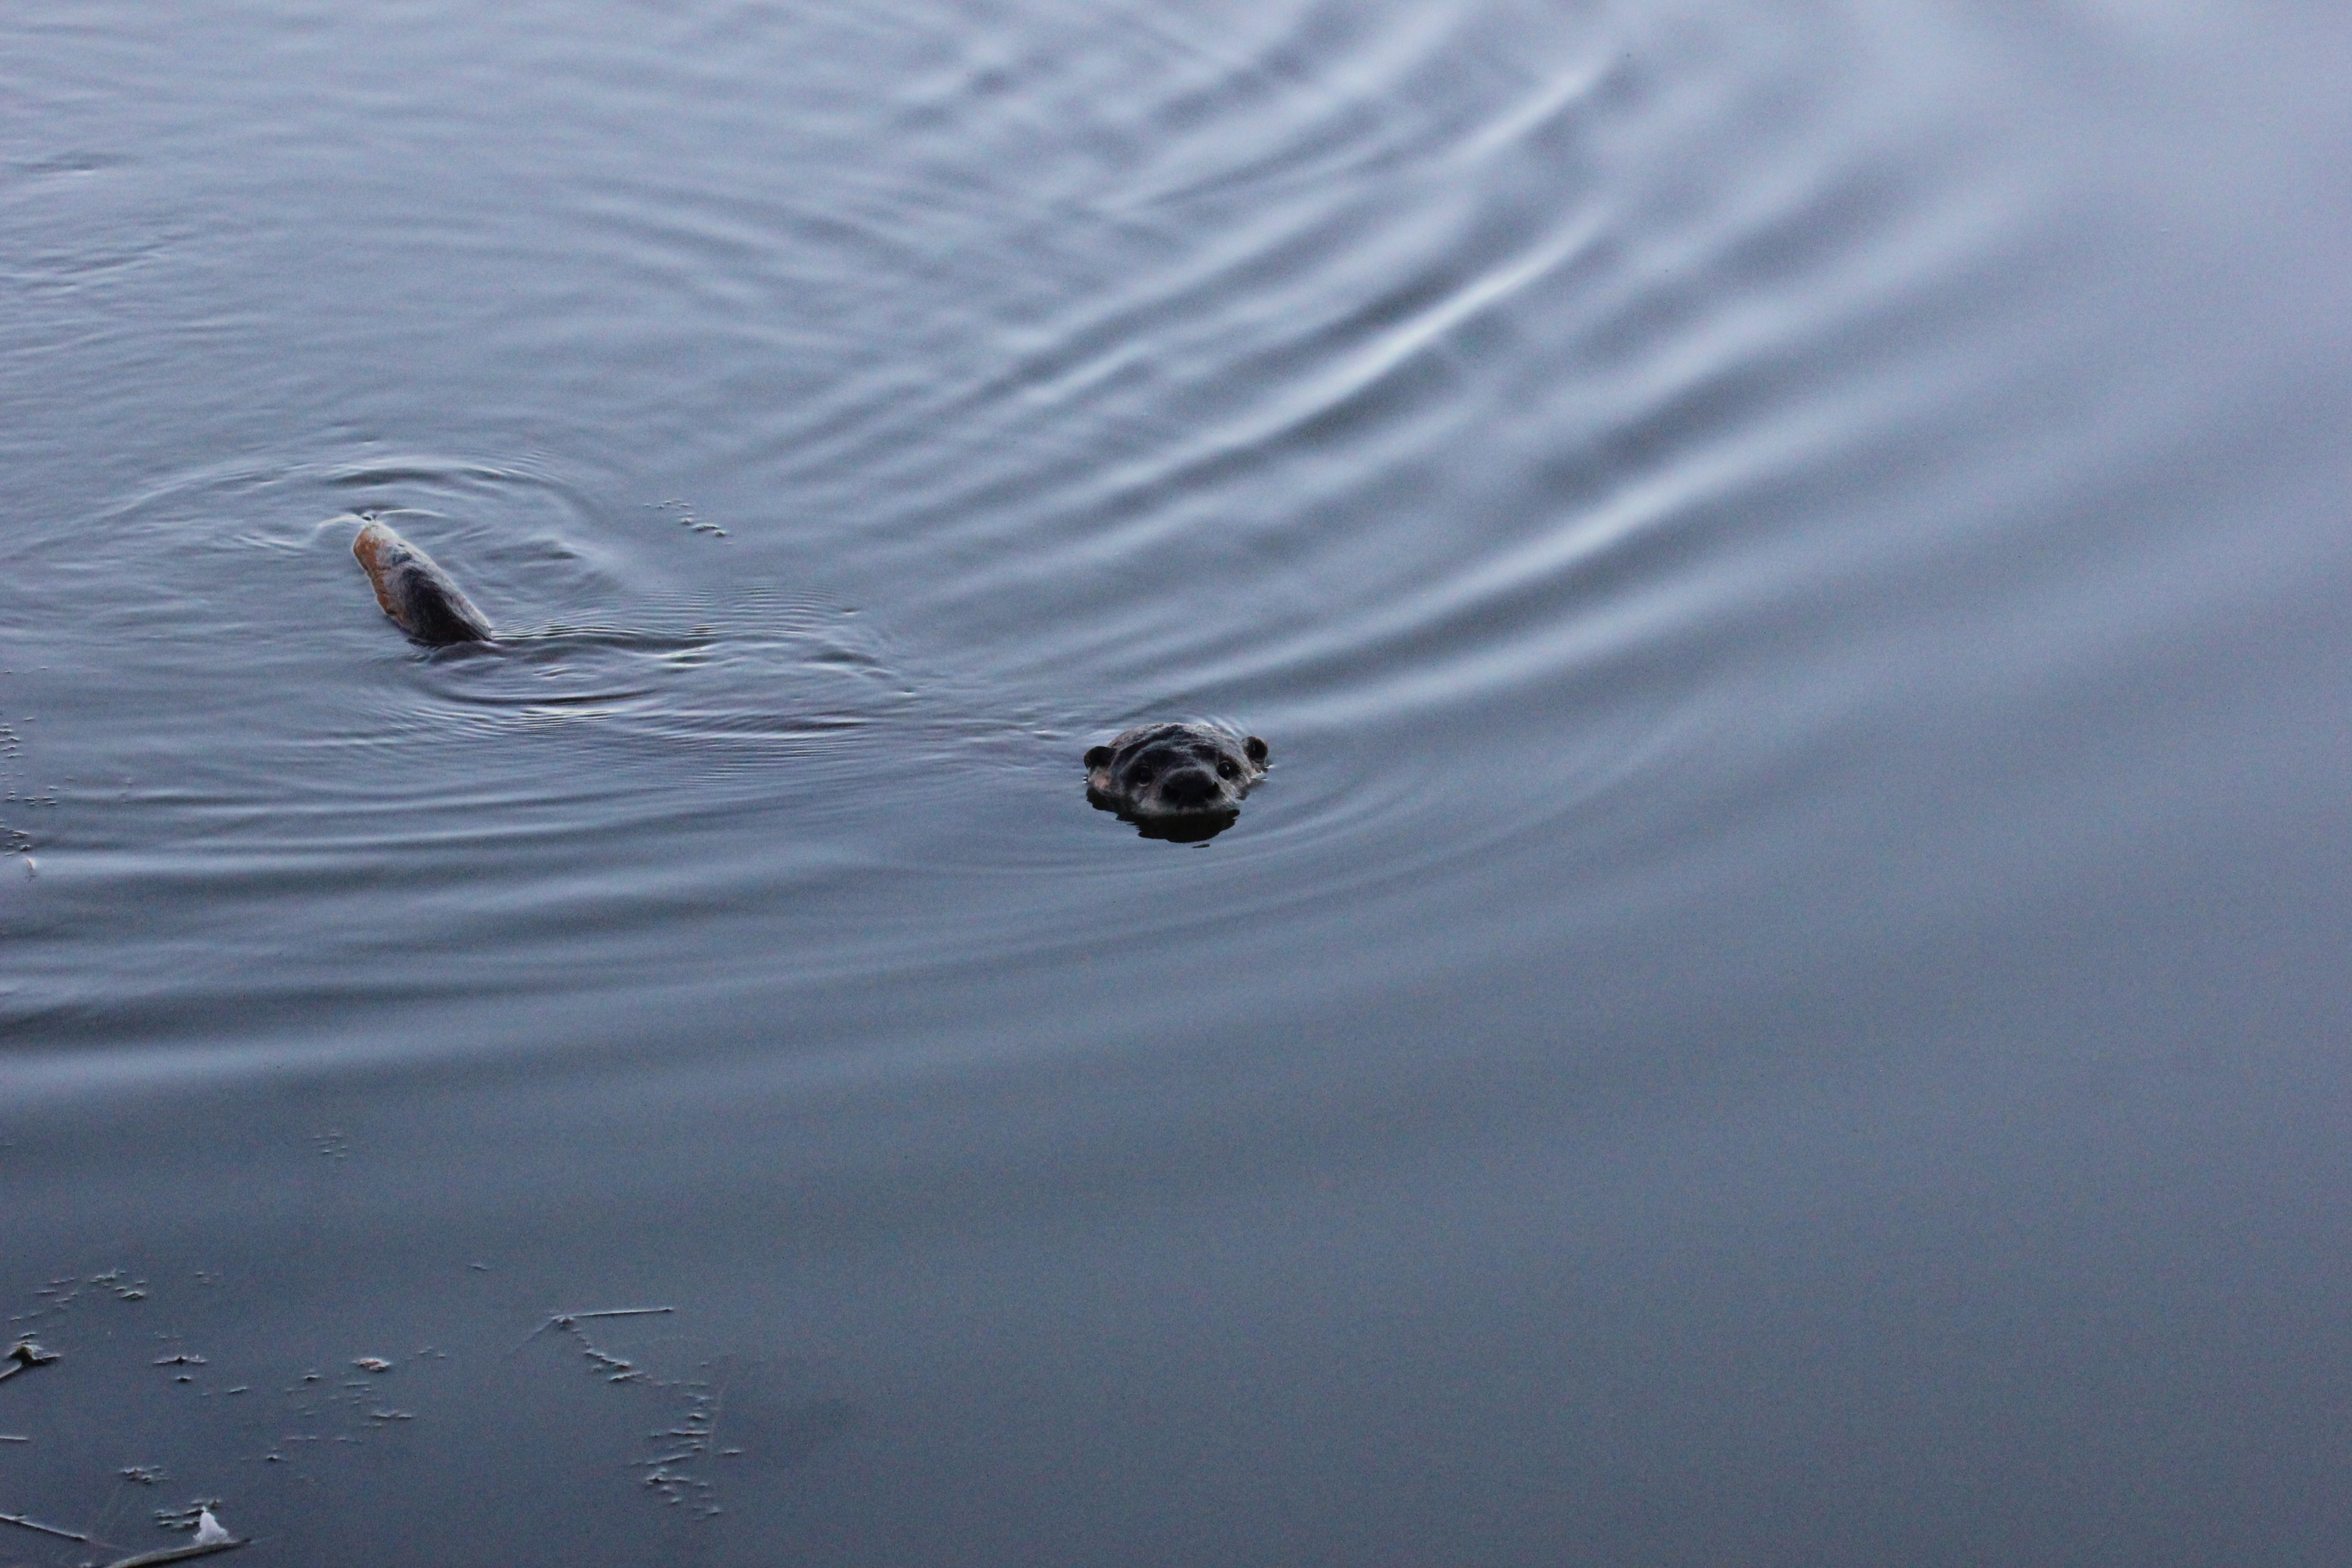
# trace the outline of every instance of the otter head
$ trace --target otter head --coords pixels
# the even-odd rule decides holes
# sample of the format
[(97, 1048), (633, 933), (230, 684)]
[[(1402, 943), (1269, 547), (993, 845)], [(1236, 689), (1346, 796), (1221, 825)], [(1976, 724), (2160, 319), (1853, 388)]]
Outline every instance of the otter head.
[(1131, 729), (1085, 753), (1089, 801), (1138, 824), (1147, 836), (1193, 840), (1206, 837), (1230, 825), (1249, 788), (1265, 775), (1269, 749), (1264, 741), (1208, 724), (1165, 722)]

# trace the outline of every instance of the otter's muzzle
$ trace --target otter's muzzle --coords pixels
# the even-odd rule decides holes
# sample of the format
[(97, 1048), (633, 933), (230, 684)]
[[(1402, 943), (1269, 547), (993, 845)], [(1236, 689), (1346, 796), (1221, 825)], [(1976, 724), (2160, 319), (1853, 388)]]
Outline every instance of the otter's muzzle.
[(1160, 782), (1159, 793), (1161, 802), (1169, 808), (1182, 811), (1199, 810), (1214, 804), (1223, 804), (1223, 792), (1215, 776), (1204, 769), (1188, 768), (1166, 774)]

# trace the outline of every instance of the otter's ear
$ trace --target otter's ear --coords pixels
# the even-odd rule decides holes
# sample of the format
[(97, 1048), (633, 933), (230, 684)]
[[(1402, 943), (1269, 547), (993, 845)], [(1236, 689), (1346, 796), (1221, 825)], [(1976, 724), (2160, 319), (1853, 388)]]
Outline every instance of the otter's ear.
[(1244, 750), (1253, 763), (1262, 765), (1268, 760), (1269, 749), (1265, 741), (1255, 736), (1250, 736), (1245, 739)]
[(1090, 770), (1105, 765), (1110, 761), (1113, 755), (1112, 749), (1106, 745), (1097, 745), (1087, 750), (1083, 758), (1083, 765)]

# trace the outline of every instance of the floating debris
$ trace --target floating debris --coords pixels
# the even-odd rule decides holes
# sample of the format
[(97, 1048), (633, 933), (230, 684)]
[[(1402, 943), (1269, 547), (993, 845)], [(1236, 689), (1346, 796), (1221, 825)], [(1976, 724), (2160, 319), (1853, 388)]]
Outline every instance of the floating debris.
[(161, 1565), (201, 1558), (237, 1548), (248, 1543), (246, 1539), (230, 1538), (211, 1542), (197, 1542), (183, 1547), (163, 1549), (117, 1560), (103, 1568), (157, 1568)]
[(47, 1351), (29, 1339), (20, 1339), (0, 1360), (0, 1382), (33, 1367), (48, 1364), (60, 1359), (58, 1353)]
[(119, 1300), (138, 1301), (147, 1299), (146, 1280), (130, 1280), (124, 1269), (118, 1268), (105, 1273), (90, 1277), (88, 1283), (104, 1288), (111, 1291)]
[(645, 1308), (601, 1310), (555, 1314), (546, 1326), (565, 1330), (572, 1329), (580, 1321), (596, 1320), (672, 1314), (677, 1310), (671, 1306)]
[(583, 1356), (607, 1374), (607, 1382), (619, 1383), (643, 1380), (650, 1375), (628, 1360), (616, 1356), (583, 1341)]
[(211, 1509), (218, 1504), (218, 1499), (195, 1499), (184, 1508), (155, 1510), (152, 1518), (159, 1528), (176, 1531), (195, 1531), (200, 1538), (207, 1534), (207, 1525), (212, 1533), (226, 1534), (212, 1517)]
[(67, 1278), (55, 1279), (32, 1293), (44, 1300), (42, 1305), (31, 1312), (12, 1315), (7, 1321), (12, 1323), (21, 1323), (64, 1312), (87, 1289), (95, 1288), (112, 1293), (119, 1300), (129, 1302), (143, 1301), (148, 1296), (148, 1280), (131, 1278), (126, 1269), (119, 1267), (84, 1279)]
[(676, 1426), (647, 1435), (658, 1449), (657, 1456), (635, 1463), (647, 1471), (641, 1483), (671, 1505), (694, 1504), (693, 1511), (705, 1518), (719, 1512), (712, 1500), (713, 1483), (699, 1477), (690, 1468), (708, 1456), (716, 1412), (716, 1395), (707, 1385), (696, 1381), (669, 1382), (595, 1343), (582, 1325), (593, 1321), (675, 1314), (677, 1308), (666, 1306), (561, 1312), (553, 1315), (518, 1347), (518, 1352), (551, 1330), (574, 1339), (583, 1358), (611, 1383), (635, 1384), (685, 1401), (686, 1408)]
[[(185, 1545), (162, 1549), (122, 1558), (106, 1564), (103, 1568), (158, 1568), (158, 1565), (184, 1562), (237, 1548), (248, 1543), (248, 1539), (236, 1537), (218, 1523), (208, 1506), (198, 1505), (193, 1525), (195, 1531), (194, 1540)], [(188, 1523), (174, 1521), (169, 1527), (189, 1529)]]
[(0, 1513), (0, 1521), (47, 1535), (85, 1543), (91, 1543), (91, 1538), (87, 1535), (47, 1525), (22, 1515)]
[[(587, 1321), (673, 1314), (677, 1309), (668, 1306), (646, 1308), (614, 1309), (555, 1313), (516, 1347), (517, 1353), (551, 1330), (578, 1335), (586, 1345), (585, 1336), (580, 1333), (579, 1324)], [(593, 1345), (588, 1345), (591, 1353), (599, 1353)]]
[(644, 503), (647, 510), (662, 512), (676, 510), (680, 525), (698, 533), (718, 538), (727, 537), (727, 531), (723, 527), (698, 520), (693, 513), (690, 502), (683, 500), (672, 500), (656, 503)]

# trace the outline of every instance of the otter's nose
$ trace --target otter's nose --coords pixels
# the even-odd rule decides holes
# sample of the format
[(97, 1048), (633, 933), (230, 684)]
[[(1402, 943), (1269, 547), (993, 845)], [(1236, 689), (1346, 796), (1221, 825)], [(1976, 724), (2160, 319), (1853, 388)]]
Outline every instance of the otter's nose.
[(1217, 782), (1213, 774), (1199, 769), (1186, 769), (1165, 775), (1161, 783), (1160, 796), (1170, 806), (1179, 809), (1193, 809), (1206, 805), (1219, 795)]

